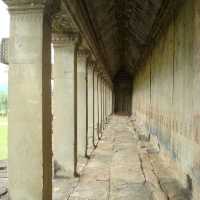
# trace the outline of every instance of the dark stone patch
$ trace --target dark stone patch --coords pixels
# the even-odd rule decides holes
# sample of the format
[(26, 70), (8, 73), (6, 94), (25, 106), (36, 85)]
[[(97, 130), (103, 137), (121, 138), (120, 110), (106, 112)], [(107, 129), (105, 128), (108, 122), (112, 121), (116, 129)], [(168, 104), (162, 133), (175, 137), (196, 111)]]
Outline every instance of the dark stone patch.
[(7, 187), (3, 186), (0, 186), (0, 198), (4, 196), (8, 193), (8, 191)]

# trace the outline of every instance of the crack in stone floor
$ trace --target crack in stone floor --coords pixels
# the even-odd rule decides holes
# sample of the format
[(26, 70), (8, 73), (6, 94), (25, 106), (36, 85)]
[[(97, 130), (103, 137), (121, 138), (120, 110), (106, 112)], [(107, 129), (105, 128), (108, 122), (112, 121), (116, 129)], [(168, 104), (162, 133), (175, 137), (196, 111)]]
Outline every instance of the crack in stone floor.
[(174, 177), (172, 173), (173, 169), (169, 169), (161, 159), (159, 155), (148, 142), (139, 140), (139, 138), (129, 117), (113, 116), (108, 126), (104, 132), (102, 140), (99, 143), (98, 148), (94, 151), (88, 164), (83, 171), (78, 184), (72, 193), (65, 199), (74, 200), (149, 200), (187, 200), (191, 199), (189, 191), (181, 186), (181, 185)]
[(138, 132), (131, 119), (131, 118), (123, 116), (112, 116), (110, 122), (104, 132), (102, 139), (99, 143), (97, 149), (92, 152), (90, 160), (83, 162), (81, 174), (80, 178), (64, 179), (53, 179), (54, 187), (53, 200), (191, 200), (190, 192), (181, 185), (173, 176), (173, 169), (166, 165), (164, 161), (160, 157), (158, 152), (153, 149), (154, 148), (149, 142), (140, 140), (137, 132)]

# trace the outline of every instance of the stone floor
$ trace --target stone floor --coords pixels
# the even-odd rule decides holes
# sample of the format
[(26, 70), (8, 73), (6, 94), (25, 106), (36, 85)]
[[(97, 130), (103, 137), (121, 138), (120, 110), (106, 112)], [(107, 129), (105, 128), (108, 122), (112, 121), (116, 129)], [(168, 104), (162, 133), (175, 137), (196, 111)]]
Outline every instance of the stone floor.
[(86, 161), (84, 158), (82, 162), (79, 161), (81, 178), (71, 179), (58, 179), (54, 180), (53, 197), (54, 200), (188, 200), (192, 199), (187, 189), (183, 188), (179, 182), (173, 177), (173, 169), (166, 165), (164, 161), (160, 157), (158, 151), (155, 150), (149, 142), (141, 141), (136, 130), (133, 126), (132, 121), (127, 117), (113, 116), (104, 133), (102, 140), (100, 141), (96, 150), (92, 152), (90, 160)]

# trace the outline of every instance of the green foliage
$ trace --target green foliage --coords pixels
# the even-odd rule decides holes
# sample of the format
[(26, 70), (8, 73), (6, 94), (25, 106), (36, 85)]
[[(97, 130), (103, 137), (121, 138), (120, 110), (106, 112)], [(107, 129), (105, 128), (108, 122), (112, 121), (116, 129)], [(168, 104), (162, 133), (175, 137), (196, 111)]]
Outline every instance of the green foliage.
[(6, 116), (7, 115), (8, 107), (8, 97), (7, 93), (3, 92), (1, 92), (0, 95), (0, 116)]
[(8, 103), (8, 96), (6, 92), (0, 92), (0, 160), (4, 160), (8, 158), (8, 137), (7, 139), (8, 133), (8, 124), (7, 119)]
[(7, 139), (8, 133), (7, 118), (5, 117), (0, 117), (0, 160), (4, 160), (8, 158), (8, 137)]

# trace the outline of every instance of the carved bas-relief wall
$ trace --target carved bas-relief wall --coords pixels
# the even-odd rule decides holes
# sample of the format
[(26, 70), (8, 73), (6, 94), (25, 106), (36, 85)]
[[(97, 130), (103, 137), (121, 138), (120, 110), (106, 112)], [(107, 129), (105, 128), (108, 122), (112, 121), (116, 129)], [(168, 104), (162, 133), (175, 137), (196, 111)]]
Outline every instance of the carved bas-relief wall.
[(159, 141), (163, 155), (167, 155), (179, 169), (180, 174), (176, 175), (186, 184), (190, 184), (191, 191), (195, 200), (200, 199), (200, 112), (200, 69), (199, 48), (200, 42), (199, 38), (200, 28), (200, 15), (198, 11), (200, 8), (200, 2), (197, 0), (187, 0), (180, 10), (178, 16), (175, 16), (173, 21), (152, 52), (145, 65), (139, 70), (134, 79), (134, 83), (132, 109), (137, 118), (145, 127), (146, 132), (153, 138)]

